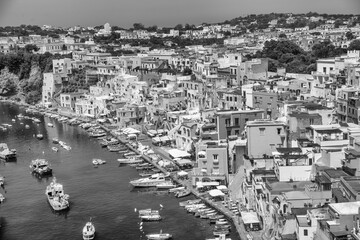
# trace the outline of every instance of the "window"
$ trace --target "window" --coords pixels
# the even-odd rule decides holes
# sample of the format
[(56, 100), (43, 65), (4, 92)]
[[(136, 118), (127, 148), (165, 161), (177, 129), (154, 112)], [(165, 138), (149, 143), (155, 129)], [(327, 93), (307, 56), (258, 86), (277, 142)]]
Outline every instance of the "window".
[(264, 136), (265, 132), (265, 128), (259, 128), (260, 132), (260, 136)]
[(213, 159), (216, 160), (218, 159), (218, 154), (213, 154)]
[(239, 135), (239, 130), (235, 130), (235, 135)]
[(323, 73), (326, 73), (326, 67), (323, 67)]
[(310, 125), (313, 125), (314, 123), (314, 119), (310, 119)]
[(281, 128), (277, 128), (277, 134), (280, 135), (281, 133)]
[(234, 101), (237, 102), (237, 97), (234, 97)]
[(236, 118), (234, 119), (235, 121), (234, 125), (237, 126), (239, 125), (239, 118)]
[(230, 125), (230, 119), (225, 119), (225, 125)]
[(227, 101), (229, 101), (229, 97), (227, 95), (226, 100)]
[(308, 230), (306, 229), (304, 229), (304, 236), (308, 236)]

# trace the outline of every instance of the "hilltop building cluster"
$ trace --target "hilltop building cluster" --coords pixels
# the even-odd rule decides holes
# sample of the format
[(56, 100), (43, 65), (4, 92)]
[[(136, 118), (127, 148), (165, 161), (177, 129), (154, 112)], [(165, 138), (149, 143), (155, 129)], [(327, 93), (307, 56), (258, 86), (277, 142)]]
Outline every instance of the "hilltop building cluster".
[[(118, 48), (137, 49), (142, 51), (133, 55), (113, 56), (91, 40), (81, 43), (70, 37), (65, 36), (55, 40), (38, 36), (31, 36), (24, 38), (10, 38), (0, 46), (8, 46), (12, 44), (36, 44), (41, 52), (60, 53), (72, 53), (72, 58), (54, 59), (52, 72), (44, 73), (41, 104), (59, 111), (100, 121), (119, 129), (134, 128), (151, 137), (153, 145), (167, 151), (180, 165), (191, 166), (190, 177), (193, 186), (203, 187), (218, 183), (228, 186), (231, 197), (249, 212), (254, 212), (266, 237), (284, 239), (359, 239), (360, 171), (360, 51), (349, 51), (342, 56), (316, 60), (316, 70), (309, 74), (288, 73), (281, 68), (276, 72), (270, 72), (268, 58), (256, 58), (248, 61), (244, 56), (262, 49), (264, 42), (277, 38), (282, 33), (307, 51), (317, 42), (329, 39), (334, 45), (346, 48), (350, 42), (345, 35), (350, 30), (356, 39), (360, 37), (360, 26), (350, 27), (342, 25), (336, 28), (331, 20), (327, 20), (312, 30), (307, 27), (291, 29), (276, 27), (276, 21), (271, 21), (272, 29), (236, 36), (240, 28), (229, 24), (204, 26), (201, 30), (187, 30), (181, 38), (224, 38), (223, 31), (229, 31), (233, 36), (224, 39), (225, 47), (194, 45), (181, 49), (152, 49), (123, 45)], [(89, 91), (64, 92), (74, 70), (85, 70), (85, 82), (90, 85)], [(143, 39), (165, 36), (143, 30), (117, 30), (121, 39)], [(104, 28), (97, 31), (95, 35), (111, 35), (111, 25), (105, 24)], [(179, 36), (179, 30), (172, 29), (168, 35)], [(290, 23), (295, 20), (290, 16), (285, 20)], [(315, 22), (321, 19), (311, 18)]]

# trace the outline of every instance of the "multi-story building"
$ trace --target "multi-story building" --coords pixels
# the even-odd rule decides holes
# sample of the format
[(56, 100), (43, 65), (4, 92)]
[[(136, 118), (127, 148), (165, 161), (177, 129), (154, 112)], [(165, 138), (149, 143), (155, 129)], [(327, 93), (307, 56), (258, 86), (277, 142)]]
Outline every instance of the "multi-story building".
[(75, 112), (75, 106), (76, 100), (83, 96), (83, 93), (61, 93), (60, 96), (60, 106), (69, 110)]

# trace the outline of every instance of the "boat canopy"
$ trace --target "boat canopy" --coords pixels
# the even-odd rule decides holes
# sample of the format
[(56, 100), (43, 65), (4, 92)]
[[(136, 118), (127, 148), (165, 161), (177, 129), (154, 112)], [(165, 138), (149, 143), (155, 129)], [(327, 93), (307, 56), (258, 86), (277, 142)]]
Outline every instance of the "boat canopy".
[(221, 191), (218, 189), (214, 189), (209, 191), (208, 192), (211, 197), (215, 197), (224, 196), (225, 194)]
[(257, 213), (255, 212), (241, 212), (241, 216), (244, 223), (245, 224), (251, 224), (260, 223), (258, 216), (257, 218)]

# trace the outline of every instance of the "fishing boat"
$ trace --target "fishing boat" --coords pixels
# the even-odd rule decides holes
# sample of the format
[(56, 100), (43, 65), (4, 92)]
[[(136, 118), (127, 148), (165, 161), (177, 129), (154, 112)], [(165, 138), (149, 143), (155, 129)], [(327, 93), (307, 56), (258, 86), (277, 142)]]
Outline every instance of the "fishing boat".
[(160, 233), (147, 234), (146, 237), (150, 240), (164, 240), (171, 239), (172, 237), (172, 235), (168, 233), (162, 233), (162, 231), (160, 231)]
[(91, 240), (95, 238), (95, 228), (90, 218), (90, 221), (86, 223), (84, 227), (83, 228), (82, 232), (83, 238), (85, 240)]
[(4, 159), (6, 161), (13, 159), (17, 158), (16, 157), (16, 149), (9, 149), (7, 144), (5, 143), (0, 143), (0, 159)]
[(47, 175), (51, 175), (52, 174), (52, 170), (49, 165), (48, 161), (47, 161), (44, 159), (34, 159), (36, 160), (32, 160), (30, 166), (29, 166), (32, 172), (33, 173), (37, 174), (41, 176)]
[(179, 187), (176, 187), (169, 189), (169, 193), (174, 193), (185, 189), (185, 187), (183, 186)]
[(52, 182), (47, 186), (45, 194), (46, 194), (48, 201), (52, 208), (56, 211), (60, 211), (69, 208), (69, 195), (64, 193), (62, 184), (56, 182), (56, 178), (54, 177)]
[(188, 196), (191, 194), (191, 190), (187, 189), (182, 190), (175, 193), (175, 196), (178, 198), (180, 198)]
[(143, 216), (152, 215), (159, 215), (159, 210), (153, 210), (149, 208), (150, 209), (143, 209), (138, 211), (139, 215), (139, 217)]
[(52, 141), (54, 144), (58, 144), (59, 143), (59, 139), (57, 138), (53, 138)]
[(101, 165), (106, 163), (106, 161), (99, 159), (93, 159), (92, 162), (94, 165)]
[(6, 177), (0, 176), (0, 186), (3, 187), (4, 187), (5, 183), (5, 178)]
[(213, 238), (208, 238), (205, 240), (231, 240), (231, 238), (226, 238), (226, 235), (225, 234), (221, 234), (217, 237)]
[(44, 138), (43, 134), (37, 134), (36, 137), (37, 139), (42, 140)]
[(117, 161), (121, 164), (133, 164), (142, 163), (143, 161), (142, 159), (130, 158), (125, 158), (123, 159), (117, 159)]
[(166, 181), (165, 176), (164, 174), (154, 174), (149, 177), (143, 178), (142, 178), (135, 180), (130, 181), (130, 184), (134, 186), (135, 187), (154, 187), (157, 185)]
[(176, 185), (171, 181), (166, 181), (157, 185), (156, 186), (157, 189), (168, 189), (176, 187)]
[(163, 218), (158, 214), (151, 214), (149, 215), (143, 215), (139, 216), (142, 221), (159, 221)]
[(51, 123), (48, 123), (47, 126), (49, 127), (53, 127), (55, 126)]
[(52, 147), (52, 150), (56, 152), (58, 152), (59, 149), (56, 147)]

